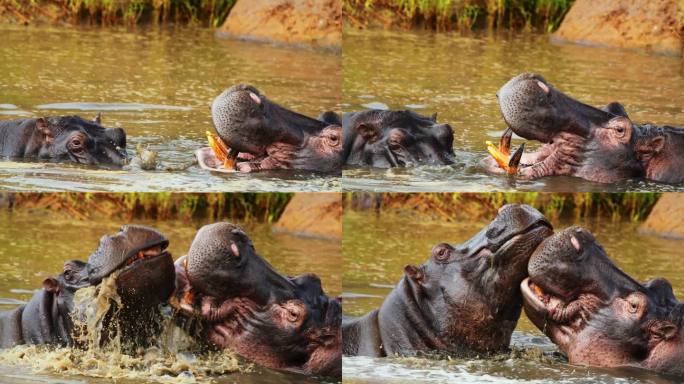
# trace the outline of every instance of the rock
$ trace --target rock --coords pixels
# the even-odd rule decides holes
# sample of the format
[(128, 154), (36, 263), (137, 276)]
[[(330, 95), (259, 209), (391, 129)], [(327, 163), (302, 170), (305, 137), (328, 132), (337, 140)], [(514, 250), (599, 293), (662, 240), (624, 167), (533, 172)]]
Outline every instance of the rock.
[(559, 29), (553, 36), (553, 40), (566, 41), (585, 44), (643, 50), (652, 52), (675, 55), (681, 55), (683, 49), (682, 28), (681, 17), (678, 0), (577, 0), (566, 15)]
[(335, 50), (341, 50), (342, 31), (341, 27), (342, 21), (341, 0), (238, 0), (232, 9), (226, 21), (220, 28), (216, 35), (256, 41), (284, 43), (294, 45), (325, 48)]
[(342, 205), (341, 194), (337, 193), (301, 193), (295, 195), (289, 202), (280, 218), (273, 228), (274, 232), (282, 232), (296, 235), (332, 239), (340, 239), (342, 234)]
[(639, 232), (646, 234), (652, 234), (665, 237), (673, 238), (684, 239), (684, 202), (679, 193), (665, 193), (657, 202), (646, 220), (639, 229)]

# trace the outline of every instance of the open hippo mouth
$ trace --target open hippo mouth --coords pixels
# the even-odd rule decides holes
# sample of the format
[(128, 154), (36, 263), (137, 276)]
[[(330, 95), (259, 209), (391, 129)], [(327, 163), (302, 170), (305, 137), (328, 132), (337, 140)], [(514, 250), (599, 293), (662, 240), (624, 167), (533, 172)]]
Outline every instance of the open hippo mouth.
[[(498, 151), (490, 149), (500, 166), (510, 173), (515, 173), (523, 177), (532, 179), (553, 175), (578, 176), (592, 181), (607, 182), (641, 176), (644, 172), (635, 152), (635, 127), (620, 104), (612, 103), (602, 110), (582, 103), (560, 92), (539, 75), (531, 73), (524, 73), (513, 78), (500, 89), (497, 95), (502, 116), (508, 127), (501, 140)], [(511, 138), (514, 133), (526, 139), (542, 142), (541, 149), (531, 153), (523, 153), (523, 145), (509, 159)], [(488, 167), (495, 168), (491, 163)]]
[(116, 273), (117, 291), (125, 304), (143, 307), (157, 305), (167, 300), (173, 292), (175, 287), (175, 272), (172, 255), (167, 250), (169, 242), (162, 234), (151, 228), (140, 226), (126, 225), (115, 235), (101, 237), (99, 248), (90, 257), (88, 263), (88, 275), (91, 284), (95, 285), (100, 283), (102, 279)]
[(284, 277), (256, 253), (249, 237), (238, 227), (229, 223), (217, 223), (203, 227), (199, 230), (187, 255), (176, 261), (176, 278), (179, 289), (176, 298), (170, 303), (184, 314), (200, 319), (203, 325), (200, 337), (214, 347), (229, 348), (241, 356), (269, 368), (314, 375), (331, 376), (341, 376), (341, 301), (337, 299), (328, 297), (322, 290), (320, 280), (315, 275), (307, 274), (294, 277)]
[(269, 100), (254, 87), (249, 85), (239, 84), (224, 91), (212, 102), (212, 119), (218, 135), (207, 132), (210, 147), (199, 150), (196, 155), (201, 166), (210, 170), (249, 172), (282, 169), (299, 169), (323, 172), (339, 172), (342, 162), (342, 129), (337, 122), (332, 123), (308, 117), (285, 108)]

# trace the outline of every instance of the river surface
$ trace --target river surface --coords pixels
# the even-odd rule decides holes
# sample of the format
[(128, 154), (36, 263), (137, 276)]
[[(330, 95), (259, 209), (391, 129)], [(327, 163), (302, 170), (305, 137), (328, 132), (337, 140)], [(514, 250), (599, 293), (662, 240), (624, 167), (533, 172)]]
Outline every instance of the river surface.
[[(531, 181), (512, 181), (506, 176), (495, 176), (485, 173), (479, 163), (486, 155), (485, 140), (497, 141), (505, 127), (495, 95), (499, 88), (511, 78), (522, 72), (537, 72), (563, 92), (585, 103), (601, 107), (612, 101), (622, 102), (634, 122), (684, 126), (684, 61), (679, 58), (646, 54), (614, 49), (550, 43), (548, 35), (503, 32), (495, 34), (479, 33), (466, 37), (453, 33), (403, 32), (346, 28), (344, 38), (343, 61), (343, 111), (351, 111), (367, 108), (413, 109), (425, 115), (438, 114), (438, 121), (450, 123), (454, 129), (454, 145), (457, 161), (453, 166), (385, 170), (349, 169), (344, 171), (343, 190), (402, 191), (474, 191), (511, 190), (568, 192), (573, 191), (643, 191), (684, 190), (684, 183), (676, 186), (643, 181), (634, 181), (611, 184), (594, 183), (571, 177), (554, 177)], [(526, 142), (526, 148), (531, 150), (537, 146), (532, 142)], [(512, 141), (516, 148), (523, 140)]]
[[(0, 267), (3, 271), (0, 275), (0, 310), (12, 309), (19, 303), (29, 300), (45, 278), (61, 272), (64, 261), (74, 259), (87, 260), (90, 253), (96, 249), (100, 236), (115, 233), (125, 221), (108, 219), (75, 220), (43, 210), (19, 211), (9, 212), (0, 209)], [(253, 241), (258, 253), (266, 259), (279, 271), (285, 275), (293, 275), (310, 272), (315, 273), (321, 278), (324, 290), (330, 295), (341, 295), (341, 247), (339, 242), (298, 237), (285, 234), (273, 233), (269, 225), (240, 223)], [(57, 375), (53, 373), (56, 364), (48, 359), (54, 358), (45, 353), (37, 353), (35, 357), (41, 367), (52, 367), (46, 372), (39, 372), (27, 366), (0, 363), (0, 382), (12, 384), (37, 383), (110, 383), (112, 379), (101, 379), (89, 377), (85, 369), (82, 375)], [(157, 228), (170, 239), (169, 249), (175, 259), (185, 254), (198, 228), (207, 222), (168, 220), (158, 222), (146, 220), (135, 220), (128, 223), (148, 225)], [(318, 383), (314, 379), (279, 373), (265, 369), (253, 367), (230, 375), (210, 377), (214, 383), (252, 382), (267, 383)], [(161, 382), (178, 383), (193, 383), (178, 377), (164, 377), (160, 374), (141, 371), (122, 371), (115, 366), (110, 372), (119, 372), (117, 383)], [(197, 356), (198, 361), (202, 364), (202, 356)], [(79, 367), (67, 367), (74, 370)]]
[[(672, 383), (667, 379), (647, 372), (589, 368), (567, 364), (559, 354), (557, 348), (523, 315), (511, 340), (514, 354), (487, 359), (459, 360), (430, 360), (422, 358), (393, 358), (375, 359), (363, 357), (343, 357), (345, 383), (395, 383), (409, 381), (416, 383), (486, 382), (495, 383), (555, 382), (560, 383)], [(405, 264), (420, 264), (427, 260), (434, 245), (442, 242), (459, 243), (468, 239), (489, 222), (446, 223), (392, 214), (377, 215), (346, 210), (343, 225), (344, 235), (342, 247), (344, 256), (343, 292), (345, 313), (349, 315), (361, 315), (379, 306), (391, 289), (400, 279)], [(681, 251), (684, 242), (637, 234), (637, 224), (629, 222), (615, 222), (604, 219), (589, 219), (576, 222), (564, 221), (553, 223), (557, 230), (574, 224), (583, 226), (592, 232), (618, 266), (632, 276), (641, 281), (656, 277), (665, 277), (671, 282), (679, 299), (684, 297), (684, 267), (681, 262)]]
[(226, 88), (238, 83), (251, 83), (273, 100), (298, 112), (315, 117), (324, 110), (339, 109), (341, 62), (339, 54), (287, 48), (215, 38), (212, 30), (191, 28), (134, 30), (0, 26), (0, 119), (7, 120), (18, 118), (73, 114), (91, 118), (102, 111), (104, 126), (122, 126), (128, 134), (128, 152), (134, 156), (139, 144), (159, 153), (160, 171), (144, 171), (135, 160), (121, 171), (107, 171), (67, 165), (9, 162), (0, 162), (0, 188), (9, 190), (144, 191), (304, 191), (339, 190), (339, 178), (307, 172), (271, 172), (247, 175), (235, 174), (213, 174), (193, 165), (194, 151), (207, 145), (205, 130), (214, 131), (209, 108), (213, 99)]

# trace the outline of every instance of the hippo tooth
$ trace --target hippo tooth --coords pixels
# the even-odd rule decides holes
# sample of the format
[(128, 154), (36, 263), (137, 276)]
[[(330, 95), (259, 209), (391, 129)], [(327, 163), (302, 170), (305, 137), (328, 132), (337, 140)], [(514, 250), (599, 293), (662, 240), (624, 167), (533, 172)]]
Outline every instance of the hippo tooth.
[(574, 248), (578, 251), (582, 250), (581, 249), (581, 246), (579, 242), (576, 237), (572, 236), (571, 236), (570, 240)]

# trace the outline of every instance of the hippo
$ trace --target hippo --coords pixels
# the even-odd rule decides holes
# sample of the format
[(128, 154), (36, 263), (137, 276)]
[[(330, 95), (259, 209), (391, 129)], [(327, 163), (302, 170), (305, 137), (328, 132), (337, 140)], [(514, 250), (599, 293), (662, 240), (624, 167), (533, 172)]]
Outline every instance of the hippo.
[(342, 116), (342, 124), (344, 132), (344, 157), (346, 165), (381, 168), (404, 167), (423, 165), (446, 165), (453, 164), (455, 156), (453, 150), (453, 128), (448, 124), (438, 124), (436, 115), (428, 117), (409, 110), (368, 110), (364, 111), (347, 113)]
[(529, 277), (521, 283), (525, 312), (530, 320), (555, 343), (571, 364), (605, 367), (636, 367), (654, 371), (658, 373), (684, 377), (684, 303), (676, 300), (670, 283), (663, 279), (655, 279), (641, 284), (622, 271), (610, 260), (605, 251), (591, 233), (579, 227), (569, 227), (544, 240), (531, 257), (528, 266)]
[(221, 168), (221, 160), (225, 169), (234, 169), (241, 172), (282, 169), (297, 169), (330, 173), (341, 173), (342, 157), (342, 128), (337, 123), (308, 117), (285, 108), (271, 101), (252, 85), (238, 84), (224, 91), (211, 103), (212, 119), (221, 143), (213, 144), (214, 139), (210, 139), (211, 148), (202, 148), (197, 154), (200, 163), (212, 169)]
[(341, 299), (328, 297), (322, 290), (320, 279), (311, 273), (288, 278), (280, 274), (263, 258), (257, 253), (248, 235), (236, 225), (224, 221), (202, 227), (197, 233), (187, 254), (176, 261), (176, 278), (178, 290), (172, 305), (179, 308), (179, 312), (200, 321), (202, 325), (194, 336), (214, 349), (228, 348), (243, 358), (268, 368), (310, 375), (341, 378)]
[[(658, 152), (662, 149), (657, 140), (652, 143), (644, 139), (639, 145), (639, 140), (646, 130), (655, 131), (633, 123), (627, 115), (623, 106), (614, 102), (601, 109), (580, 102), (562, 93), (547, 82), (542, 76), (531, 73), (523, 73), (508, 81), (497, 93), (500, 109), (504, 120), (510, 129), (505, 135), (515, 133), (523, 138), (543, 142), (542, 147), (538, 151), (514, 157), (509, 170), (524, 178), (531, 179), (554, 175), (578, 176), (587, 180), (606, 183), (658, 174), (663, 166), (659, 158), (672, 158), (672, 149), (659, 156)], [(677, 161), (665, 160), (672, 169), (662, 180), (671, 181), (676, 178), (671, 176), (683, 171), (675, 170)], [(485, 166), (494, 172), (498, 167), (488, 158)], [(652, 170), (646, 173), (649, 161)], [(672, 138), (673, 148), (678, 142)]]
[(47, 344), (63, 346), (82, 346), (76, 338), (73, 319), (75, 312), (74, 296), (77, 290), (98, 284), (106, 277), (116, 273), (117, 292), (121, 298), (122, 306), (116, 315), (109, 313), (106, 322), (117, 320), (122, 334), (122, 341), (132, 344), (145, 344), (154, 326), (141, 326), (141, 321), (149, 321), (154, 307), (167, 301), (175, 289), (175, 270), (171, 255), (165, 250), (169, 241), (155, 229), (130, 225), (124, 227), (115, 235), (102, 237), (98, 248), (90, 257), (88, 263), (76, 260), (66, 262), (61, 273), (55, 277), (50, 277), (44, 280), (42, 289), (35, 293), (29, 302), (13, 310), (0, 313), (0, 347), (5, 348), (23, 344)]
[(94, 120), (87, 120), (77, 116), (56, 116), (13, 120), (0, 122), (0, 157), (7, 159), (26, 159), (65, 163), (73, 163), (111, 167), (121, 167), (127, 163), (126, 142), (126, 134), (122, 128), (106, 128), (101, 125), (101, 119), (99, 114)]
[(344, 317), (342, 323), (344, 355), (380, 357), (397, 355), (410, 356), (433, 352), (444, 352), (462, 357), (473, 355), (488, 355), (506, 351), (522, 310), (522, 299), (518, 286), (527, 276), (527, 263), (531, 254), (542, 241), (553, 233), (552, 227), (542, 214), (530, 206), (513, 204), (503, 206), (494, 220), (466, 242), (456, 245), (441, 243), (434, 246), (429, 260), (420, 266), (408, 265), (404, 268), (404, 275), (379, 308), (361, 317)]
[(637, 155), (644, 167), (646, 178), (652, 180), (665, 183), (680, 183), (684, 181), (684, 157), (681, 151), (684, 146), (684, 128), (668, 126), (659, 126), (651, 124), (646, 124), (639, 126), (640, 133), (636, 141), (636, 147)]

